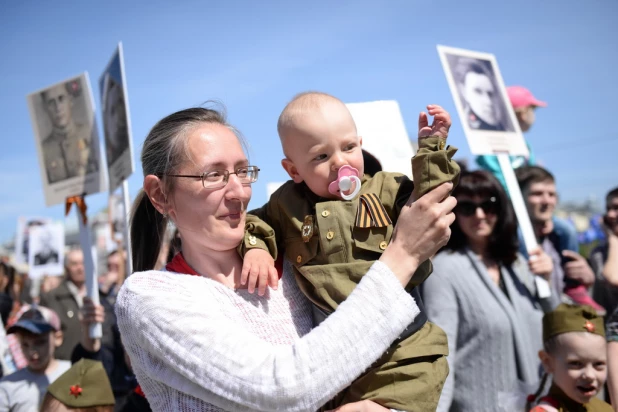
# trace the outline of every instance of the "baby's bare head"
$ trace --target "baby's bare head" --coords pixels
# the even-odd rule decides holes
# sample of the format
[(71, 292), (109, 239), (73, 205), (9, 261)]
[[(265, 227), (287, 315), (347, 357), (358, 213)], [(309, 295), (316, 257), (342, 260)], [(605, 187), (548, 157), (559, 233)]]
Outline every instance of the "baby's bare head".
[(300, 138), (309, 138), (319, 135), (328, 135), (333, 128), (342, 129), (349, 129), (356, 133), (356, 125), (346, 105), (339, 99), (331, 95), (321, 92), (311, 91), (298, 94), (286, 105), (279, 118), (277, 127), (283, 150), (287, 155), (286, 148)]

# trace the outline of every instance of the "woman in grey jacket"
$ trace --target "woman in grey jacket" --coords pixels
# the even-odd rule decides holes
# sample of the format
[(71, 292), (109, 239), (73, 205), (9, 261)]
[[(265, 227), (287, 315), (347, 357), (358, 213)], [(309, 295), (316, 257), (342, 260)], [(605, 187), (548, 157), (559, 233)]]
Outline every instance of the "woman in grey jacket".
[(441, 395), (438, 411), (499, 411), (502, 394), (512, 398), (519, 390), (519, 383), (532, 385), (538, 383), (540, 368), (537, 352), (542, 348), (542, 324), (543, 308), (550, 310), (560, 302), (542, 300), (537, 297), (533, 273), (549, 277), (552, 267), (551, 259), (539, 249), (532, 254), (536, 257), (529, 265), (518, 252), (517, 227), (513, 209), (500, 183), (488, 171), (462, 172), (460, 183), (453, 193), (457, 199), (456, 220), (451, 226), (452, 234), (448, 244), (433, 260), (434, 272), (423, 284), (423, 297), (429, 319), (444, 329), (448, 336), (450, 372)]

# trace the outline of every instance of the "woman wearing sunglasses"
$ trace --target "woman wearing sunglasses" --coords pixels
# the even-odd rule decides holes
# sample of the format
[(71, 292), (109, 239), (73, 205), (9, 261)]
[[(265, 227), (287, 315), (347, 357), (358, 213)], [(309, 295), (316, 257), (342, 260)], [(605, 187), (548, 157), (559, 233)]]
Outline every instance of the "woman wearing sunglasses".
[(423, 284), (423, 297), (429, 319), (444, 329), (448, 336), (449, 348), (448, 360), (450, 371), (441, 396), (438, 411), (486, 410), (503, 403), (500, 393), (513, 395), (518, 391), (519, 383), (534, 384), (539, 380), (539, 360), (537, 354), (542, 347), (542, 324), (543, 308), (549, 310), (560, 302), (545, 302), (537, 297), (533, 272), (547, 276), (551, 273), (551, 259), (541, 251), (536, 251), (534, 264), (528, 264), (518, 252), (517, 225), (512, 207), (501, 184), (487, 171), (462, 172), (460, 183), (453, 192), (458, 202), (455, 211), (456, 221), (451, 225), (452, 235), (446, 246), (433, 260), (434, 272)]

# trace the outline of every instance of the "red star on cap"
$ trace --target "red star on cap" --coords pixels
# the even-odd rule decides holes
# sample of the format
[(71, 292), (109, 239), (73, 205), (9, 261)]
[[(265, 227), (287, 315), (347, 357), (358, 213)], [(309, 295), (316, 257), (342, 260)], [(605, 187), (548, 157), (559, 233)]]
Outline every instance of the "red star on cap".
[(78, 385), (74, 385), (70, 387), (70, 395), (72, 395), (76, 398), (78, 398), (82, 393), (82, 388)]
[(591, 333), (595, 331), (595, 325), (589, 321), (587, 320), (584, 325), (584, 327), (587, 331)]

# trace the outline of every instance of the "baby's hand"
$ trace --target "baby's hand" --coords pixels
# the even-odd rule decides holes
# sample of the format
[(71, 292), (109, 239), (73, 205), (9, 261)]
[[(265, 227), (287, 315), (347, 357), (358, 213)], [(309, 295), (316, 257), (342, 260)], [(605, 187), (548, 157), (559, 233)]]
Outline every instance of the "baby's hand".
[[(446, 139), (451, 125), (451, 119), (449, 113), (440, 106), (436, 105), (427, 105), (428, 113), (422, 112), (419, 115), (419, 131), (418, 135), (419, 139), (431, 136), (437, 136), (443, 139)], [(433, 123), (429, 127), (428, 114), (434, 117)]]
[(258, 294), (262, 297), (265, 293), (268, 284), (272, 289), (276, 290), (278, 286), (278, 274), (272, 257), (267, 251), (257, 248), (247, 251), (244, 257), (243, 266), (241, 276), (241, 284), (248, 284), (248, 289), (249, 293), (253, 293), (257, 282), (258, 288)]

